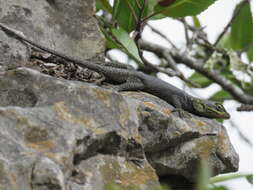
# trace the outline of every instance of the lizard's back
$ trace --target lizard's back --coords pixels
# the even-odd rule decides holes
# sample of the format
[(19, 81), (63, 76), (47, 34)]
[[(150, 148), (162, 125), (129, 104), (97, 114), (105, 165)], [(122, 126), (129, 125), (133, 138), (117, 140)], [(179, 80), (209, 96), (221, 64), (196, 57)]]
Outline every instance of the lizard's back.
[(151, 76), (141, 73), (139, 73), (141, 79), (144, 84), (145, 88), (142, 90), (144, 91), (154, 95), (161, 98), (162, 99), (176, 107), (178, 107), (178, 105), (176, 105), (175, 99), (180, 99), (180, 103), (181, 103), (180, 107), (184, 108), (184, 107), (188, 108), (190, 103), (189, 99), (193, 98), (193, 97), (187, 94), (182, 90), (162, 80), (155, 77)]

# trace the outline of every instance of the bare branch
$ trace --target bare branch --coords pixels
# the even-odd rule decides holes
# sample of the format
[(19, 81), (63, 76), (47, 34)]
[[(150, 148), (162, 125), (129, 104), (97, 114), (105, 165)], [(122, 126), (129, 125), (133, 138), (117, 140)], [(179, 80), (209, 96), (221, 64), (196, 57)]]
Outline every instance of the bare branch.
[(245, 92), (239, 87), (233, 84), (232, 82), (221, 75), (216, 71), (209, 71), (202, 67), (202, 66), (203, 65), (196, 62), (198, 61), (193, 58), (181, 53), (178, 51), (169, 50), (169, 49), (163, 47), (156, 44), (148, 43), (150, 42), (140, 41), (139, 43), (141, 48), (145, 50), (153, 52), (156, 54), (163, 56), (169, 52), (170, 54), (177, 63), (181, 63), (193, 69), (207, 77), (221, 86), (225, 90), (229, 92), (235, 99), (242, 103), (249, 104), (253, 104), (253, 97), (249, 95), (245, 94)]
[[(183, 22), (182, 19), (176, 19), (181, 22), (185, 25), (187, 25), (187, 29), (191, 30), (196, 36), (197, 38), (198, 39), (194, 40), (197, 44), (206, 48), (207, 48), (213, 52), (216, 51), (225, 55), (228, 53), (224, 50), (220, 48), (218, 48), (212, 45), (207, 38), (207, 34), (204, 31), (204, 27), (200, 28), (197, 28), (188, 24), (187, 22)], [(204, 60), (208, 60), (211, 57), (212, 53), (210, 53), (210, 55)]]
[(253, 106), (251, 105), (242, 105), (236, 109), (238, 110), (236, 111), (244, 111), (248, 112), (253, 111)]
[(156, 33), (167, 41), (168, 41), (169, 45), (170, 43), (171, 45), (174, 49), (178, 49), (174, 43), (165, 35), (151, 25), (149, 24), (147, 24), (148, 28), (149, 26), (151, 30)]
[(170, 52), (163, 51), (161, 57), (163, 57), (166, 61), (168, 67), (169, 67), (176, 72), (176, 73), (175, 77), (176, 76), (187, 83), (193, 86), (194, 87), (198, 88), (199, 86), (199, 85), (187, 79), (179, 69), (178, 70), (177, 64), (170, 54)]
[(184, 26), (185, 40), (186, 38), (186, 45), (189, 46), (191, 45), (191, 41), (189, 35), (188, 25), (185, 19), (184, 18), (179, 20), (183, 21), (182, 22)]
[(230, 120), (230, 123), (232, 127), (236, 130), (241, 139), (245, 142), (250, 146), (253, 147), (253, 143), (249, 140), (249, 138), (244, 135), (236, 124), (233, 120)]

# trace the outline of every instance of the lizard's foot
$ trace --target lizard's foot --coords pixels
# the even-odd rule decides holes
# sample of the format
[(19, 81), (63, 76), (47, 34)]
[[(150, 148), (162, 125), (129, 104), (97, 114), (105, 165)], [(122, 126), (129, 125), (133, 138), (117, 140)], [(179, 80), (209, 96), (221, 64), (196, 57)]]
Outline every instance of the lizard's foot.
[(120, 92), (121, 91), (119, 86), (112, 86), (112, 88), (111, 89), (117, 92)]
[(173, 112), (177, 112), (180, 118), (188, 118), (188, 119), (192, 118), (192, 115), (188, 112), (184, 110), (179, 108), (176, 108), (171, 111)]
[(136, 165), (141, 168), (143, 168), (143, 165), (144, 159), (137, 158), (133, 157), (129, 157), (126, 159), (132, 162)]
[(100, 86), (101, 86), (103, 82), (104, 82), (106, 78), (103, 76), (102, 77), (94, 82), (95, 85)]

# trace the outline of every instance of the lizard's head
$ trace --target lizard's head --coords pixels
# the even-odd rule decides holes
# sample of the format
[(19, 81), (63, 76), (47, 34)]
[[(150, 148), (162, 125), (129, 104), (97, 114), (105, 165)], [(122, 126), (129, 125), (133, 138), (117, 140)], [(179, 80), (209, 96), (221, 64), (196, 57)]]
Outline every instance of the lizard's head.
[(221, 103), (213, 102), (205, 100), (203, 100), (195, 99), (193, 102), (193, 106), (194, 110), (198, 115), (210, 118), (214, 118), (229, 119), (230, 117), (230, 115), (225, 109)]

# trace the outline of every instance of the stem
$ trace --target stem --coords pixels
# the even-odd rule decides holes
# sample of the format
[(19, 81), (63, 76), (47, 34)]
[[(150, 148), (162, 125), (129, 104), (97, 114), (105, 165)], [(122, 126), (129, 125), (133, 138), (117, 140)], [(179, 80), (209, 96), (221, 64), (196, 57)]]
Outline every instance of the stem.
[(129, 2), (130, 1), (126, 1), (128, 5), (128, 6), (130, 9), (135, 19), (136, 23), (138, 23), (138, 18), (134, 10), (134, 9)]
[(210, 183), (215, 183), (222, 182), (230, 180), (239, 178), (244, 177), (246, 177), (250, 175), (253, 175), (253, 174), (244, 174), (236, 173), (234, 174), (229, 174), (221, 175), (213, 177), (212, 176), (209, 180)]
[(145, 22), (152, 17), (157, 15), (161, 13), (163, 11), (157, 11), (159, 12), (155, 12), (142, 19), (142, 22)]

